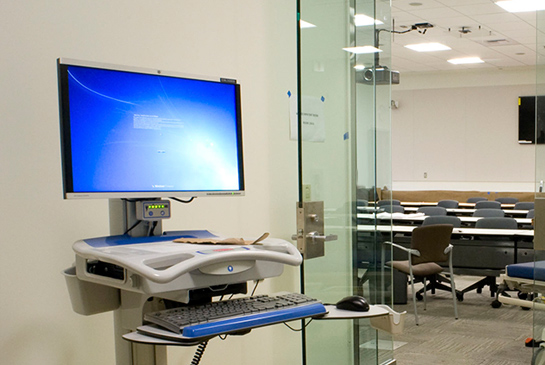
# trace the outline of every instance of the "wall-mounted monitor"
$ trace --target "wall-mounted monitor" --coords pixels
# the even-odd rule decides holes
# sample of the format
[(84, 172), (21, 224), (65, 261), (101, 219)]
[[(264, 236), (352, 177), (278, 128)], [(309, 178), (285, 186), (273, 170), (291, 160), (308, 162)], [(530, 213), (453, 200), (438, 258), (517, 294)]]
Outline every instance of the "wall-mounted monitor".
[(235, 80), (198, 78), (165, 71), (116, 66), (63, 59), (58, 59), (58, 70), (64, 198), (133, 198), (244, 195), (244, 184), (240, 87)]
[(538, 96), (536, 101), (536, 96), (521, 96), (518, 101), (519, 107), (519, 144), (532, 144), (536, 143), (536, 138), (538, 144), (545, 144), (545, 96)]

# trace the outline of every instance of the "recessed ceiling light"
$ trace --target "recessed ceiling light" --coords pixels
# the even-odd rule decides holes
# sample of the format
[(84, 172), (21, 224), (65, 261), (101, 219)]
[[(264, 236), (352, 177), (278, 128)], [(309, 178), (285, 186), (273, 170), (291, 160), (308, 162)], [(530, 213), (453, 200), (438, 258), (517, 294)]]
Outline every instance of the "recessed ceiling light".
[(372, 46), (359, 46), (357, 47), (351, 47), (343, 48), (345, 51), (356, 54), (361, 54), (378, 53), (383, 51), (379, 49)]
[(497, 1), (496, 4), (509, 12), (527, 12), (541, 10), (545, 10), (545, 1), (541, 0), (505, 0), (503, 1)]
[(310, 23), (303, 20), (300, 20), (300, 28), (303, 29), (316, 27), (316, 25)]
[(418, 52), (431, 52), (436, 51), (451, 50), (451, 48), (447, 46), (440, 43), (434, 42), (429, 42), (431, 43), (426, 43), (414, 44), (406, 45), (405, 47)]
[(355, 25), (356, 27), (363, 26), (367, 26), (377, 24), (377, 25), (381, 24), (385, 24), (381, 21), (375, 19), (364, 14), (356, 14), (355, 17)]
[(448, 60), (449, 63), (458, 65), (459, 64), (467, 64), (484, 63), (484, 61), (478, 57), (465, 57), (467, 58), (462, 58), (452, 59)]

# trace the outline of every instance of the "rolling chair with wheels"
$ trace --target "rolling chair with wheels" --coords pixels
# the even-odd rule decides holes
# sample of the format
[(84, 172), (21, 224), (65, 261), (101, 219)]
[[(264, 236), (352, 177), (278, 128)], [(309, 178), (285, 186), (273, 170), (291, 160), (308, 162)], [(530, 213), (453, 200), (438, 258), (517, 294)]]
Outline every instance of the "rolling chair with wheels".
[(387, 205), (400, 205), (400, 201), (395, 199), (391, 199), (393, 200), (379, 200), (376, 204), (376, 206), (381, 207)]
[(535, 204), (533, 203), (535, 202), (517, 202), (516, 204), (515, 202), (514, 210), (529, 210), (534, 209)]
[(504, 211), (500, 209), (484, 208), (480, 209), (476, 209), (474, 213), (471, 215), (474, 217), (504, 217), (505, 215)]
[(407, 248), (391, 242), (384, 242), (391, 245), (395, 248), (404, 251), (408, 254), (408, 259), (401, 261), (393, 260), (385, 264), (408, 275), (410, 280), (413, 299), (415, 319), (417, 325), (419, 324), (419, 320), (417, 312), (417, 294), (414, 287), (415, 278), (424, 283), (424, 310), (426, 307), (426, 294), (427, 280), (443, 272), (443, 268), (437, 262), (448, 262), (451, 286), (449, 288), (452, 293), (455, 319), (458, 318), (455, 287), (452, 262), (452, 246), (450, 242), (453, 226), (449, 224), (436, 224), (432, 225), (418, 227), (413, 230), (411, 240), (411, 247)]
[[(507, 217), (486, 217), (476, 221), (475, 228), (507, 229), (516, 230), (518, 227), (517, 221), (513, 218)], [(468, 292), (475, 290), (480, 294), (485, 286), (489, 286), (492, 298), (498, 289), (495, 276), (486, 276), (486, 277), (459, 291), (457, 293), (458, 300), (463, 301), (463, 295)], [(496, 236), (494, 240), (510, 240), (511, 238), (507, 236)]]
[(440, 200), (439, 202), (438, 200), (437, 206), (443, 207), (446, 208), (451, 208), (455, 209), (459, 207), (459, 202), (456, 200)]
[(476, 228), (505, 229), (516, 230), (518, 227), (517, 222), (514, 218), (506, 217), (487, 217), (489, 218), (484, 218), (477, 221), (475, 225)]
[(518, 198), (510, 197), (500, 197), (494, 200), (503, 204), (515, 204), (520, 201), (519, 200)]
[(475, 203), (481, 201), (488, 201), (488, 199), (484, 197), (472, 197), (467, 199), (467, 203)]
[(501, 203), (497, 201), (480, 201), (475, 203), (475, 209), (501, 209)]
[(422, 226), (434, 225), (437, 224), (450, 224), (455, 228), (460, 228), (461, 226), (461, 221), (459, 217), (453, 216), (442, 216), (438, 215), (436, 216), (430, 216), (426, 217), (422, 223)]

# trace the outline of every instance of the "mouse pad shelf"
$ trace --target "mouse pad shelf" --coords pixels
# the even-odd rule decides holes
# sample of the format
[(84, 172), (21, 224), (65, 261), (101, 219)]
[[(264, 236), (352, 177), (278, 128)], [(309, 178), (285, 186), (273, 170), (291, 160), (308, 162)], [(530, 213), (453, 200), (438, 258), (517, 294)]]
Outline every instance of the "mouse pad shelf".
[(362, 312), (337, 309), (335, 305), (324, 305), (328, 313), (321, 317), (315, 318), (315, 320), (351, 319), (357, 319), (370, 318), (370, 324), (373, 328), (385, 331), (391, 334), (399, 334), (403, 332), (405, 315), (406, 315), (406, 311), (399, 313), (384, 305), (371, 305), (368, 311)]
[(328, 313), (321, 317), (315, 318), (317, 320), (340, 319), (346, 319), (367, 318), (380, 316), (384, 316), (389, 314), (388, 310), (378, 306), (372, 305), (370, 306), (369, 311), (362, 312), (337, 309), (335, 305), (324, 305)]

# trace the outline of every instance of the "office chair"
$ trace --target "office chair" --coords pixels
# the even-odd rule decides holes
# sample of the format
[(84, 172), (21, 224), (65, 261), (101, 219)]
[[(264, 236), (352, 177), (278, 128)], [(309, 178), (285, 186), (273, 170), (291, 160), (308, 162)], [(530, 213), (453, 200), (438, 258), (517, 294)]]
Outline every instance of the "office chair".
[(534, 209), (535, 204), (533, 203), (535, 202), (517, 202), (516, 204), (515, 202), (514, 210), (529, 210)]
[(476, 209), (472, 216), (475, 217), (503, 217), (505, 216), (505, 212), (501, 209), (481, 208), (483, 209)]
[(408, 255), (408, 260), (400, 261), (395, 260), (385, 263), (389, 266), (408, 275), (410, 280), (413, 299), (415, 319), (417, 326), (419, 323), (416, 301), (417, 301), (416, 292), (414, 288), (415, 278), (424, 283), (424, 310), (426, 307), (426, 302), (427, 280), (441, 273), (444, 269), (437, 262), (448, 262), (450, 278), (450, 288), (442, 285), (446, 290), (452, 291), (455, 318), (458, 318), (456, 295), (452, 262), (452, 247), (450, 240), (453, 227), (449, 224), (438, 224), (433, 225), (418, 227), (413, 230), (411, 240), (411, 247), (407, 248), (391, 242), (384, 242), (391, 245), (395, 248), (405, 251)]
[(428, 206), (424, 207), (420, 207), (416, 212), (423, 213), (427, 216), (446, 215), (447, 215), (447, 212), (446, 208), (437, 206)]
[(535, 218), (535, 211), (534, 209), (530, 209), (526, 215), (526, 218)]
[(477, 221), (474, 228), (480, 228), (501, 229), (508, 229), (515, 230), (519, 228), (517, 222), (514, 218), (506, 217), (487, 217), (489, 218), (484, 218)]
[(461, 227), (461, 219), (455, 216), (440, 216), (436, 215), (438, 216), (430, 216), (426, 217), (422, 223), (422, 226), (426, 226), (440, 224), (449, 224), (453, 226), (454, 228), (458, 228)]
[(391, 213), (404, 213), (405, 210), (403, 206), (399, 205), (385, 205), (380, 208), (384, 210), (384, 212)]
[(438, 200), (437, 206), (443, 207), (446, 208), (451, 208), (455, 209), (459, 207), (459, 202), (455, 200), (440, 200), (439, 202)]
[(467, 203), (476, 203), (480, 201), (486, 201), (489, 199), (482, 197), (472, 197), (467, 199)]
[(391, 199), (393, 200), (381, 200), (376, 203), (377, 206), (380, 207), (387, 205), (400, 205), (400, 201), (395, 199)]
[(518, 198), (510, 197), (501, 197), (494, 200), (503, 204), (516, 204), (519, 200)]
[(358, 199), (356, 200), (356, 204), (359, 208), (360, 206), (364, 207), (368, 206), (368, 200), (364, 199)]
[[(487, 217), (477, 220), (474, 228), (506, 229), (516, 230), (518, 227), (517, 221), (513, 218), (507, 217)], [(457, 292), (457, 297), (459, 301), (463, 301), (463, 296), (465, 293), (476, 289), (477, 293), (481, 293), (484, 286), (489, 286), (491, 294), (493, 298), (497, 290), (496, 277), (494, 276), (488, 276)], [(511, 240), (511, 237), (507, 236), (496, 236), (493, 240)], [(476, 237), (476, 239), (489, 239), (489, 237)]]
[(501, 209), (501, 203), (497, 201), (480, 201), (475, 203), (475, 209), (485, 209), (483, 208), (492, 209)]

